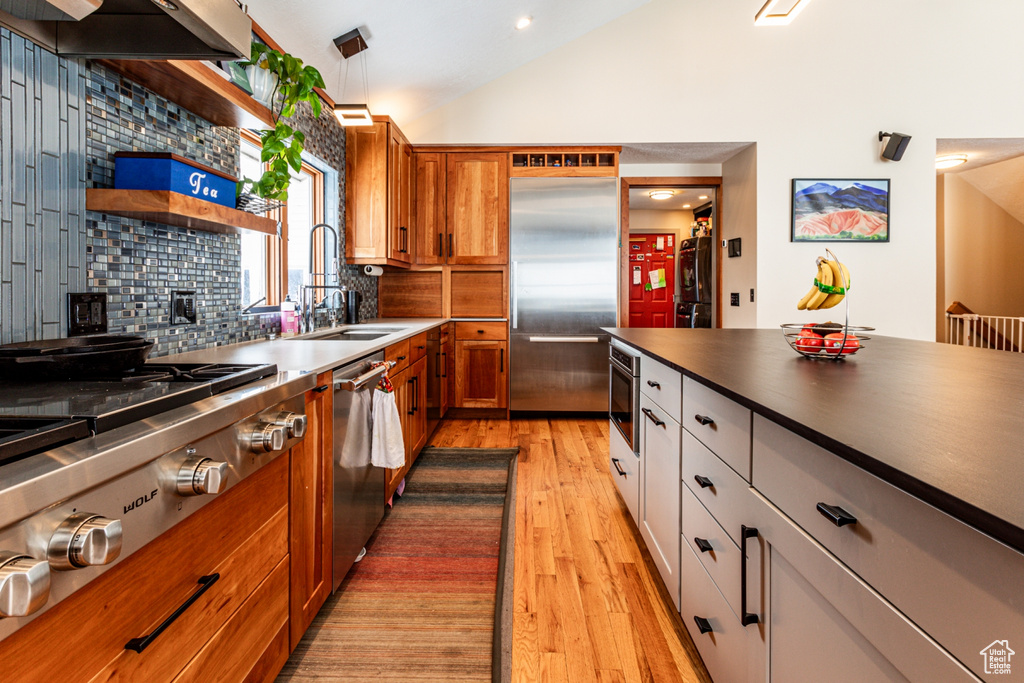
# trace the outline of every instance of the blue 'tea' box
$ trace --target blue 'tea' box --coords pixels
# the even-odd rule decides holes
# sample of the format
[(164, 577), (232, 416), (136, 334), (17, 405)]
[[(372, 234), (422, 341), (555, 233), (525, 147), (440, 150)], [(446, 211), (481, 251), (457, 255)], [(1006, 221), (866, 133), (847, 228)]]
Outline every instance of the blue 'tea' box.
[(171, 191), (235, 209), (237, 180), (227, 174), (171, 153), (119, 152), (115, 154), (115, 189), (134, 190), (156, 190)]

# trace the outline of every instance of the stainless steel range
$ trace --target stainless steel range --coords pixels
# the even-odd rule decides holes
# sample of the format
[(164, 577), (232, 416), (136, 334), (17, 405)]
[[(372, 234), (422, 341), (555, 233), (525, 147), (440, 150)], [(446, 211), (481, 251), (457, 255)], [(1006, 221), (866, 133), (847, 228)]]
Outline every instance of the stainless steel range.
[(304, 392), (314, 387), (315, 375), (278, 373), (275, 365), (246, 366), (174, 365), (153, 362), (121, 376), (83, 382), (0, 382), (0, 640), (8, 636), (296, 444), (305, 434)]

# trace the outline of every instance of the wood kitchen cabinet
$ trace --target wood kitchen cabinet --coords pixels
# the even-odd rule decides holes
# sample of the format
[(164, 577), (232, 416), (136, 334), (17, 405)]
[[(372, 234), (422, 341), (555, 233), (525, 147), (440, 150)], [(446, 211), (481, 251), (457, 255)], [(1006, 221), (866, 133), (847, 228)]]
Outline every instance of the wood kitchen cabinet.
[[(386, 481), (385, 499), (390, 499), (401, 481), (408, 473), (426, 442), (428, 436), (426, 428), (426, 376), (427, 360), (425, 355), (421, 355), (416, 361), (412, 363), (404, 370), (390, 377), (394, 391), (402, 429), (405, 452), (405, 465), (400, 468), (386, 470)], [(404, 343), (408, 345), (409, 339)]]
[(447, 263), (446, 186), (446, 164), (447, 154), (438, 152), (414, 152), (413, 157), (413, 224), (416, 237), (416, 263), (422, 265), (441, 265)]
[(494, 340), (455, 340), (455, 397), (454, 408), (505, 408), (507, 404), (507, 342)]
[(333, 532), (333, 407), (332, 372), (319, 374), (316, 388), (306, 393), (307, 432), (305, 438), (291, 449), (290, 462), (289, 548), (290, 558), (290, 649), (293, 650), (332, 590)]
[(373, 126), (349, 128), (346, 133), (346, 258), (350, 264), (374, 264), (407, 267), (411, 263), (414, 237), (411, 233), (412, 205), (412, 151), (408, 140), (388, 117), (374, 117)]
[(446, 245), (447, 262), (452, 265), (508, 264), (508, 231), (509, 197), (507, 155), (502, 153), (450, 153), (446, 162)]

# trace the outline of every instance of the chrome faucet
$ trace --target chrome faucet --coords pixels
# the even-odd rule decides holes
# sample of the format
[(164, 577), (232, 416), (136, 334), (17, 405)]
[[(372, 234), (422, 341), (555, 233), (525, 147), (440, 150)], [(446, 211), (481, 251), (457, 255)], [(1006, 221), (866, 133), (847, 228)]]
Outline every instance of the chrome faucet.
[[(336, 281), (338, 277), (337, 273), (339, 238), (337, 231), (330, 225), (326, 223), (319, 223), (312, 227), (309, 234), (309, 284), (302, 286), (300, 321), (303, 333), (314, 331), (316, 327), (315, 304), (315, 290), (335, 290), (335, 296), (345, 287), (326, 284), (328, 276), (333, 276)], [(333, 274), (325, 272), (315, 272), (314, 268), (315, 246), (315, 234), (322, 229), (328, 231), (334, 235), (334, 257), (331, 262), (335, 272)], [(315, 278), (322, 277), (325, 284), (315, 284)]]

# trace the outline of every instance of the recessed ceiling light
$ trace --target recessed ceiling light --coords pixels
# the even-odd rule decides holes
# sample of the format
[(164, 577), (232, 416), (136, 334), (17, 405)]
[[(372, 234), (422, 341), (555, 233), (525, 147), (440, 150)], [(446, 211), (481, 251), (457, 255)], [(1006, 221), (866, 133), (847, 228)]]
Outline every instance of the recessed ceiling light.
[(944, 155), (936, 157), (936, 169), (946, 169), (961, 165), (962, 164), (967, 162), (968, 158), (968, 154), (953, 154), (949, 155)]
[(779, 0), (767, 0), (755, 16), (754, 26), (774, 26), (787, 25), (793, 21), (796, 17), (810, 2), (810, 0), (796, 0), (787, 13), (781, 14), (778, 13), (774, 14), (771, 13), (774, 8), (778, 4)]
[(674, 196), (675, 192), (672, 190), (657, 190), (649, 192), (649, 195), (652, 199), (657, 200), (666, 200)]
[(684, 208), (691, 208), (691, 205), (689, 204), (685, 204), (681, 207)]
[(706, 200), (709, 198), (708, 195), (702, 195), (697, 198), (701, 200)]
[(532, 17), (528, 16), (520, 18), (516, 23), (514, 27), (518, 30), (522, 30), (528, 27), (532, 22)]

